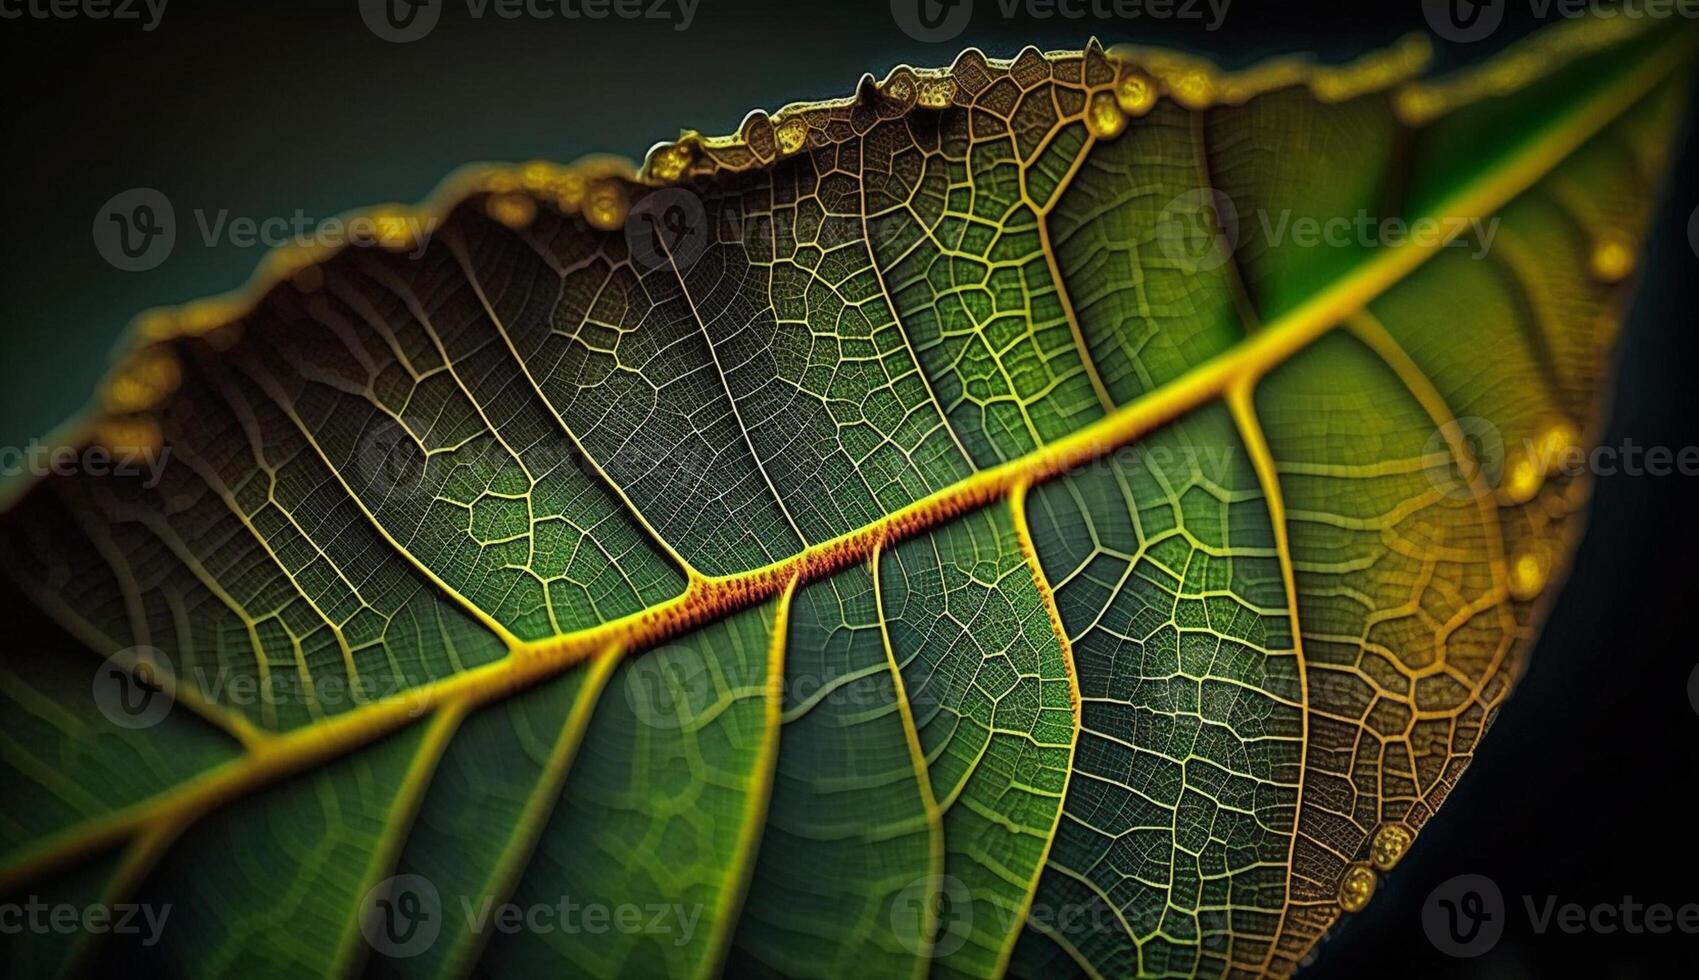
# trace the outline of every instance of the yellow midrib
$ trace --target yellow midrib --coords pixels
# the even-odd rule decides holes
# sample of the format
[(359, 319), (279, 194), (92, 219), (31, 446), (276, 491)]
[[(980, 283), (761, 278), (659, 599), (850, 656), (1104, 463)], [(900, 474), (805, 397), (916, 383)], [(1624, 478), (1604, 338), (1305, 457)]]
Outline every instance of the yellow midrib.
[[(1043, 482), (1125, 445), (1186, 412), (1225, 395), (1236, 382), (1265, 373), (1335, 327), (1446, 247), (1448, 239), (1387, 247), (1311, 299), (1267, 324), (1254, 336), (1135, 401), (1065, 437), (1016, 460), (978, 472), (865, 526), (765, 566), (725, 576), (691, 575), (682, 594), (647, 609), (581, 631), (537, 641), (512, 642), (510, 656), (329, 719), (259, 741), (250, 752), (137, 805), (101, 817), (41, 843), (0, 874), (0, 892), (8, 891), (50, 868), (123, 840), (139, 827), (197, 815), (250, 788), (332, 758), (416, 719), (423, 712), (453, 704), (468, 708), (494, 700), (572, 666), (599, 650), (637, 650), (739, 609), (773, 598), (792, 582), (804, 583), (869, 557), (882, 544), (907, 538), (1011, 494), (1016, 487)], [(1692, 47), (1691, 38), (1670, 44), (1527, 140), (1523, 145), (1429, 214), (1434, 217), (1486, 219), (1528, 188), (1642, 97), (1686, 58)], [(1449, 221), (1454, 231), (1468, 222)]]

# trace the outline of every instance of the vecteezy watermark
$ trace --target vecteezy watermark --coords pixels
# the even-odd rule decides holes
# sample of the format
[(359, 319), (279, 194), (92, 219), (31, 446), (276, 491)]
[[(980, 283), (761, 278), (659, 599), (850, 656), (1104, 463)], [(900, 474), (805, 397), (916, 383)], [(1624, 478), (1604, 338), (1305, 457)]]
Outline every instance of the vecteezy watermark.
[(53, 20), (85, 19), (94, 20), (139, 21), (144, 32), (150, 32), (158, 27), (169, 0), (0, 0), (0, 20), (18, 20), (22, 19)]
[(1187, 273), (1208, 272), (1225, 264), (1241, 245), (1256, 239), (1270, 247), (1319, 248), (1466, 248), (1471, 259), (1486, 257), (1497, 234), (1499, 219), (1459, 215), (1424, 216), (1411, 219), (1395, 216), (1377, 216), (1362, 208), (1352, 214), (1322, 218), (1283, 210), (1274, 213), (1260, 208), (1246, 215), (1223, 191), (1196, 188), (1171, 198), (1159, 213), (1155, 225), (1158, 246), (1167, 259)]
[(1461, 874), (1442, 883), (1430, 893), (1422, 909), (1423, 928), (1431, 944), (1442, 953), (1459, 958), (1475, 958), (1492, 950), (1501, 940), (1511, 916), (1520, 911), (1532, 933), (1543, 936), (1551, 933), (1609, 935), (1699, 935), (1699, 903), (1673, 904), (1637, 901), (1629, 894), (1615, 901), (1585, 903), (1565, 900), (1555, 895), (1522, 895), (1516, 906), (1508, 906), (1498, 884), (1482, 874)]
[[(506, 20), (533, 20), (596, 21), (612, 19), (670, 22), (676, 32), (691, 27), (701, 0), (462, 0), (468, 17), (478, 21), (490, 16)], [(360, 15), (368, 29), (380, 39), (394, 43), (406, 43), (422, 39), (433, 31), (441, 17), (445, 0), (359, 0)]]
[(916, 955), (946, 956), (960, 949), (971, 936), (975, 910), (969, 889), (960, 879), (949, 875), (929, 875), (913, 880), (897, 894), (891, 905), (889, 924), (897, 940), (906, 950)]
[(162, 650), (148, 646), (132, 646), (114, 653), (97, 668), (91, 684), (91, 695), (99, 712), (115, 726), (132, 730), (148, 728), (164, 722), (184, 689), (195, 691), (206, 703), (238, 709), (243, 714), (252, 714), (256, 708), (307, 707), (328, 714), (376, 703), (400, 703), (409, 717), (420, 717), (432, 707), (429, 697), (417, 684), (400, 673), (366, 672), (354, 676), (326, 673), (309, 678), (293, 670), (274, 670), (261, 674), (238, 672), (226, 664), (216, 668), (200, 667), (178, 677)]
[(91, 692), (96, 707), (107, 720), (121, 728), (134, 730), (152, 727), (165, 719), (175, 702), (177, 689), (174, 675), (162, 652), (151, 646), (133, 646), (118, 651), (102, 662), (95, 672)]
[(1531, 495), (1545, 480), (1587, 477), (1699, 477), (1699, 446), (1677, 447), (1641, 444), (1627, 436), (1617, 443), (1585, 447), (1576, 432), (1566, 426), (1558, 426), (1537, 437), (1526, 437), (1518, 444), (1508, 444), (1499, 428), (1489, 420), (1475, 415), (1449, 421), (1430, 435), (1423, 454), (1432, 463), (1426, 470), (1433, 485), (1452, 497), (1467, 497), (1481, 490), (1494, 491), (1504, 488), (1520, 499)]
[(57, 476), (63, 477), (80, 476), (95, 478), (140, 478), (142, 488), (151, 489), (158, 485), (172, 453), (169, 446), (108, 446), (93, 444), (79, 446), (43, 443), (33, 439), (28, 445), (0, 447), (0, 479), (26, 475), (38, 477)]
[[(995, 0), (996, 11), (1006, 20), (1022, 15), (1037, 20), (1059, 19), (1072, 21), (1129, 22), (1141, 20), (1191, 20), (1203, 22), (1205, 31), (1219, 30), (1233, 0)], [(905, 34), (924, 43), (939, 43), (953, 40), (967, 28), (973, 16), (975, 0), (891, 0), (892, 19)]]
[(139, 272), (155, 268), (169, 256), (175, 244), (176, 226), (174, 208), (164, 194), (153, 188), (131, 188), (108, 199), (97, 212), (93, 224), (93, 238), (96, 249), (107, 262), (122, 271)]
[(32, 894), (21, 901), (0, 903), (0, 934), (70, 935), (79, 933), (139, 936), (142, 947), (151, 947), (158, 943), (172, 908), (171, 904), (121, 903), (94, 903), (86, 905), (45, 901)]
[(690, 268), (707, 249), (710, 229), (701, 198), (690, 190), (676, 187), (657, 190), (644, 196), (632, 206), (624, 226), (626, 242), (633, 261), (643, 270), (671, 267), (682, 273)]
[(1695, 713), (1699, 713), (1699, 666), (1697, 664), (1689, 676), (1687, 687), (1688, 698)]
[(1690, 217), (1687, 228), (1689, 244), (1695, 256), (1699, 256), (1699, 208), (1696, 208)]
[[(1608, 20), (1617, 18), (1658, 20), (1699, 18), (1699, 0), (1517, 0), (1526, 3), (1532, 16), (1541, 21), (1551, 18), (1569, 19), (1587, 17)], [(1512, 0), (1423, 0), (1423, 11), (1428, 24), (1439, 37), (1455, 43), (1471, 43), (1483, 40), (1495, 33), (1502, 24)]]
[(1504, 899), (1496, 883), (1484, 875), (1464, 874), (1452, 878), (1433, 889), (1422, 908), (1423, 929), (1434, 948), (1454, 957), (1467, 958), (1481, 955), (1493, 948), (1501, 938), (1505, 927)]
[(1487, 419), (1476, 416), (1467, 416), (1450, 420), (1433, 432), (1424, 447), (1424, 458), (1441, 461), (1428, 469), (1430, 483), (1453, 498), (1466, 498), (1474, 495), (1479, 487), (1496, 488), (1502, 484), (1506, 455), (1502, 432)]
[(188, 676), (193, 680), (195, 688), (208, 703), (243, 709), (244, 714), (256, 707), (309, 706), (328, 714), (376, 703), (399, 704), (404, 706), (407, 717), (416, 718), (430, 710), (433, 702), (421, 687), (401, 674), (384, 671), (380, 673), (364, 672), (351, 677), (338, 673), (326, 673), (308, 678), (296, 671), (273, 670), (262, 675), (238, 672), (226, 665), (213, 670), (198, 667)]
[(458, 895), (453, 906), (446, 906), (438, 889), (430, 879), (416, 874), (402, 874), (385, 879), (366, 893), (359, 910), (359, 927), (370, 948), (385, 956), (400, 959), (417, 956), (429, 950), (440, 938), (448, 915), (459, 914), (459, 924), (466, 933), (603, 935), (611, 933), (668, 937), (675, 946), (688, 945), (704, 909), (700, 904), (577, 902), (570, 896), (561, 896), (557, 901), (520, 904), (487, 895)]
[(379, 416), (367, 425), (357, 441), (353, 463), (354, 484), (356, 492), (380, 505), (396, 497), (407, 497), (419, 492), (426, 480), (429, 455), (421, 442), (399, 420), (386, 416)]
[(650, 727), (670, 730), (684, 727), (711, 702), (716, 682), (714, 668), (702, 651), (687, 645), (676, 644), (662, 646), (639, 655), (625, 667), (624, 691), (627, 701), (638, 721)]
[(1159, 248), (1168, 259), (1184, 271), (1192, 274), (1217, 269), (1229, 260), (1239, 240), (1240, 226), (1238, 211), (1233, 202), (1226, 194), (1213, 190), (1198, 189), (1186, 192), (1170, 200), (1158, 215), (1156, 229)]
[[(317, 219), (298, 209), (290, 215), (257, 217), (232, 214), (229, 209), (193, 208), (190, 213), (201, 244), (208, 248), (226, 244), (239, 248), (278, 248), (291, 245), (330, 248), (400, 239), (408, 243), (407, 255), (415, 259), (424, 253), (437, 219), (431, 215), (413, 214), (382, 219), (373, 215)], [(179, 227), (174, 206), (162, 191), (140, 186), (112, 196), (97, 212), (91, 229), (96, 250), (113, 268), (138, 273), (158, 267), (171, 255), (177, 243)]]

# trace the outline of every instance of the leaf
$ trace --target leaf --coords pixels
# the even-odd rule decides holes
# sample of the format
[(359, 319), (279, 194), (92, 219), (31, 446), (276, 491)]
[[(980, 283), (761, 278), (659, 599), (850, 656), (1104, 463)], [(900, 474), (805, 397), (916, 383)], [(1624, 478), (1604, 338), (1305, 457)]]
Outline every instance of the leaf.
[(1390, 870), (1454, 784), (1518, 672), (1578, 529), (1587, 480), (1563, 461), (1598, 438), (1605, 365), (1684, 89), (1692, 36), (1621, 19), (1555, 27), (1465, 74), (1423, 82), (1424, 41), (1333, 69), (1284, 60), (1234, 74), (1161, 50), (1026, 52), (1005, 63), (968, 51), (949, 70), (900, 69), (849, 99), (752, 115), (735, 138), (685, 137), (654, 149), (640, 176), (610, 162), (470, 170), (425, 209), (374, 211), (357, 246), (276, 254), (245, 294), (148, 315), (89, 416), (63, 436), (74, 464), (10, 491), (0, 525), (4, 607), (16, 635), (1, 659), (0, 893), (43, 908), (136, 907), (163, 921), (5, 936), (20, 975), (94, 966), (202, 974), (765, 973), (834, 975), (1285, 974)]

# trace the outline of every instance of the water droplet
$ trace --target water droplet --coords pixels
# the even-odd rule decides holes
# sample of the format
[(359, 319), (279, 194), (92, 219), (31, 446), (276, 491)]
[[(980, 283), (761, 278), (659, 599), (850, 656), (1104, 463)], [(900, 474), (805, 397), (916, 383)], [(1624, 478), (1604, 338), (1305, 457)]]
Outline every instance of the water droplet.
[(1405, 854), (1413, 840), (1413, 834), (1406, 826), (1396, 823), (1386, 823), (1378, 828), (1371, 844), (1371, 859), (1374, 866), (1382, 871), (1391, 871)]
[(584, 216), (592, 226), (605, 231), (617, 230), (621, 227), (627, 213), (628, 205), (623, 191), (616, 183), (609, 182), (598, 185), (589, 191), (584, 203)]
[(531, 224), (536, 214), (536, 205), (532, 198), (523, 194), (500, 194), (488, 197), (485, 202), (485, 210), (490, 217), (515, 230), (522, 230)]
[(1509, 585), (1512, 596), (1520, 601), (1528, 601), (1538, 596), (1545, 586), (1550, 572), (1549, 560), (1537, 547), (1528, 546), (1518, 551), (1512, 562)]
[(1147, 114), (1158, 102), (1158, 91), (1153, 80), (1137, 72), (1128, 72), (1120, 81), (1116, 90), (1116, 99), (1121, 109), (1130, 116), (1138, 117)]
[(1124, 130), (1127, 120), (1117, 103), (1116, 98), (1107, 91), (1097, 93), (1092, 97), (1086, 117), (1087, 126), (1092, 135), (1100, 139), (1108, 139), (1117, 136)]
[(1634, 254), (1630, 243), (1618, 234), (1610, 233), (1601, 237), (1594, 245), (1591, 257), (1591, 271), (1595, 278), (1606, 283), (1616, 283), (1622, 281), (1632, 272), (1634, 265)]
[(1507, 466), (1504, 479), (1504, 493), (1515, 504), (1525, 503), (1536, 496), (1544, 482), (1544, 475), (1539, 466), (1529, 456), (1518, 454)]
[(1375, 891), (1377, 880), (1374, 870), (1365, 864), (1358, 863), (1348, 867), (1340, 882), (1338, 893), (1339, 904), (1347, 912), (1357, 912), (1365, 908)]

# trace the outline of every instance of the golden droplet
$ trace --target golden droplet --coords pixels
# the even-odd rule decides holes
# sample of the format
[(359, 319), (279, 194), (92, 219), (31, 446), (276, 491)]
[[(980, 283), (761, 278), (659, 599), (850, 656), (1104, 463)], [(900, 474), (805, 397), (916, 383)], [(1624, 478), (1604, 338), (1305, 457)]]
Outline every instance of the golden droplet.
[(1410, 126), (1424, 125), (1443, 113), (1445, 105), (1444, 100), (1423, 89), (1417, 88), (1405, 87), (1396, 90), (1393, 100), (1395, 112), (1401, 121)]
[(419, 216), (399, 210), (384, 210), (371, 215), (374, 242), (383, 248), (394, 251), (407, 251), (413, 249), (418, 243), (418, 233), (422, 220)]
[(1520, 601), (1528, 601), (1538, 596), (1545, 586), (1550, 572), (1549, 559), (1536, 547), (1528, 546), (1520, 550), (1512, 561), (1509, 586), (1512, 596)]
[(117, 413), (137, 412), (150, 408), (175, 391), (180, 381), (180, 370), (176, 357), (167, 350), (155, 348), (136, 355), (120, 368), (107, 384), (104, 399), (108, 410)]
[(1213, 79), (1205, 70), (1194, 68), (1183, 72), (1172, 82), (1171, 87), (1176, 100), (1189, 109), (1201, 109), (1210, 107), (1215, 101), (1216, 89)]
[(521, 175), (508, 168), (501, 168), (488, 170), (484, 175), (484, 185), (487, 190), (496, 193), (514, 191), (520, 188), (522, 180)]
[(162, 445), (163, 437), (157, 423), (145, 414), (104, 418), (100, 420), (93, 435), (94, 441), (111, 451), (119, 453), (156, 453)]
[(1086, 117), (1087, 126), (1092, 135), (1100, 139), (1108, 139), (1119, 135), (1126, 126), (1127, 118), (1120, 109), (1114, 96), (1108, 90), (1098, 93), (1092, 97)]
[(516, 231), (529, 227), (536, 215), (536, 203), (529, 195), (514, 193), (493, 195), (485, 199), (485, 212), (493, 219)]
[(1386, 823), (1378, 828), (1371, 844), (1371, 859), (1374, 866), (1384, 872), (1392, 870), (1405, 854), (1413, 840), (1413, 834), (1406, 826), (1396, 823)]
[(140, 317), (137, 324), (138, 335), (142, 340), (161, 341), (178, 336), (180, 329), (177, 316), (171, 311), (156, 310), (147, 313)]
[(1538, 493), (1544, 481), (1544, 474), (1534, 460), (1525, 455), (1518, 454), (1509, 462), (1504, 475), (1504, 493), (1512, 503), (1525, 503), (1533, 499)]
[(584, 216), (592, 226), (605, 231), (617, 230), (621, 227), (625, 218), (628, 206), (623, 190), (616, 183), (606, 182), (593, 187), (585, 198), (584, 207)]
[(182, 332), (189, 335), (201, 335), (235, 318), (238, 312), (227, 302), (215, 299), (194, 302), (182, 308), (179, 323)]
[(783, 121), (776, 129), (775, 134), (781, 154), (793, 154), (801, 150), (805, 144), (808, 130), (806, 122), (801, 117), (793, 117)]
[(1541, 433), (1536, 444), (1543, 470), (1547, 476), (1555, 475), (1563, 471), (1580, 444), (1580, 435), (1575, 425), (1565, 419), (1551, 422)]
[(545, 162), (538, 161), (527, 164), (521, 169), (520, 176), (523, 186), (529, 190), (536, 191), (545, 190), (557, 175), (557, 167)]
[(662, 181), (674, 181), (681, 177), (692, 161), (692, 150), (687, 144), (677, 143), (658, 148), (650, 159), (650, 173), (656, 179)]
[(1595, 278), (1605, 283), (1622, 282), (1634, 269), (1634, 256), (1631, 244), (1618, 234), (1608, 233), (1595, 242), (1591, 257), (1591, 271)]
[(1365, 908), (1375, 891), (1377, 883), (1377, 875), (1367, 864), (1356, 863), (1348, 867), (1340, 882), (1338, 893), (1339, 904), (1347, 912), (1355, 913)]
[(1158, 92), (1155, 82), (1145, 75), (1135, 72), (1128, 72), (1120, 81), (1116, 89), (1115, 97), (1121, 109), (1129, 116), (1140, 117), (1151, 111), (1158, 101)]

